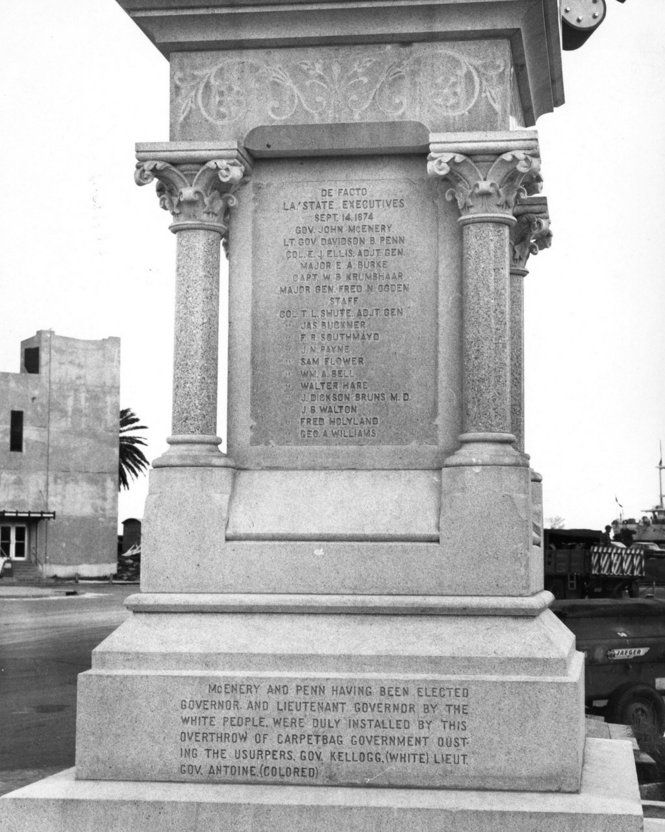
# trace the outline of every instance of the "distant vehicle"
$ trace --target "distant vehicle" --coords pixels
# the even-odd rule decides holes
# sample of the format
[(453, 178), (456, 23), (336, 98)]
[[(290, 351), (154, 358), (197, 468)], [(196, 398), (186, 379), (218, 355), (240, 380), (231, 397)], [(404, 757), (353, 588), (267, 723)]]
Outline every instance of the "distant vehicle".
[(632, 547), (638, 547), (647, 554), (665, 555), (665, 548), (661, 548), (658, 544), (653, 542), (637, 541)]
[(643, 551), (645, 560), (645, 582), (649, 584), (665, 585), (665, 550), (654, 543), (648, 542), (639, 542), (634, 544), (631, 548)]
[(563, 530), (555, 529), (544, 529), (544, 566), (545, 588), (552, 592), (556, 599), (596, 597), (622, 597), (625, 593), (632, 597), (638, 597), (640, 583), (645, 577), (645, 554), (641, 549), (627, 548), (617, 540), (600, 544), (603, 539), (601, 531), (586, 529)]
[(118, 554), (118, 566), (116, 574), (116, 580), (127, 581), (134, 581), (139, 580), (140, 576), (141, 550), (140, 544), (134, 544), (124, 553)]
[(625, 600), (588, 599), (555, 601), (551, 609), (576, 636), (577, 649), (585, 653), (585, 696), (588, 710), (603, 714), (606, 721), (630, 725), (638, 739), (662, 737), (665, 727), (665, 707), (661, 691), (665, 691), (665, 603), (654, 599)]

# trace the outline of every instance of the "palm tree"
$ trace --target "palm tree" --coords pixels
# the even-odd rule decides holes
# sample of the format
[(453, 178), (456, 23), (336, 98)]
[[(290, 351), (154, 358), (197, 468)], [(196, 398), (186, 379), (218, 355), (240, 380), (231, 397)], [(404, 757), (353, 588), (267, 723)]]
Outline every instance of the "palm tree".
[(140, 446), (147, 446), (146, 440), (140, 436), (128, 435), (139, 430), (147, 430), (146, 426), (138, 424), (139, 419), (130, 408), (120, 409), (119, 424), (119, 485), (118, 490), (130, 488), (130, 478), (136, 478), (149, 467), (149, 463)]

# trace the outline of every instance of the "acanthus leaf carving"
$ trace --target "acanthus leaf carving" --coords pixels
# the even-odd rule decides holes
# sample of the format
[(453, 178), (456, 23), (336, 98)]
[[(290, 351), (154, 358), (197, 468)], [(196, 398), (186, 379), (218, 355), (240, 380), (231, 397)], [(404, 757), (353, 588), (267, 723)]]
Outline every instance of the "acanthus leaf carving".
[(529, 256), (551, 246), (552, 236), (546, 198), (540, 196), (523, 198), (515, 207), (516, 224), (510, 230), (511, 264), (512, 269), (524, 269)]
[(449, 201), (455, 199), (463, 216), (495, 214), (511, 215), (517, 200), (527, 196), (526, 181), (531, 189), (539, 187), (540, 181), (539, 173), (540, 163), (538, 158), (521, 151), (512, 151), (501, 154), (490, 163), (484, 162), (476, 164), (472, 159), (462, 154), (433, 152), (428, 158), (428, 175), (439, 177), (448, 181), (453, 186), (444, 194)]
[(247, 181), (248, 169), (236, 159), (212, 159), (200, 166), (188, 165), (175, 166), (163, 161), (137, 162), (134, 178), (138, 185), (145, 185), (157, 179), (157, 195), (160, 207), (169, 212), (174, 219), (170, 229), (175, 232), (188, 227), (208, 228), (220, 233), (225, 250), (228, 255), (229, 210), (239, 204), (235, 192)]
[(208, 227), (226, 237), (228, 229), (228, 210), (237, 204), (235, 192), (246, 179), (248, 172), (245, 166), (235, 159), (213, 159), (201, 165), (184, 165), (176, 166), (164, 161), (143, 161), (137, 163), (134, 177), (137, 184), (145, 185), (157, 179), (156, 191), (161, 208), (170, 212), (174, 219), (172, 230), (179, 230), (188, 226)]
[(461, 154), (449, 153), (429, 154), (427, 169), (429, 175), (446, 179), (453, 187), (445, 192), (446, 199), (450, 201), (456, 200), (460, 211), (464, 213), (471, 208), (472, 203), (470, 198), (476, 181), (482, 179), (482, 175), (476, 165), (467, 157)]

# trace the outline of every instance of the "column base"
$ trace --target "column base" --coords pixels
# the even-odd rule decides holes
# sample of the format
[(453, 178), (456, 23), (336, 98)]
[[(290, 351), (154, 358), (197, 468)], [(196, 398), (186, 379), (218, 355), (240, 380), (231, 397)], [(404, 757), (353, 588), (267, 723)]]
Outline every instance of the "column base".
[(205, 832), (212, 829), (228, 829), (234, 832), (297, 832), (314, 829), (353, 832), (370, 829), (376, 832), (402, 832), (407, 829), (431, 832), (523, 832), (642, 832), (642, 814), (631, 744), (617, 740), (587, 739), (581, 790), (575, 794), (417, 789), (390, 789), (248, 785), (229, 785), (75, 780), (75, 769), (69, 769), (0, 798), (0, 824), (6, 832), (97, 832), (120, 829), (124, 832)]
[(486, 433), (476, 432), (462, 434), (458, 437), (462, 446), (451, 456), (446, 459), (443, 467), (482, 466), (505, 466), (528, 467), (529, 461), (528, 455), (522, 453), (515, 448), (516, 437), (512, 434), (506, 433)]
[(152, 468), (175, 467), (227, 467), (232, 468), (236, 467), (234, 461), (227, 455), (219, 451), (218, 447), (222, 441), (220, 437), (208, 435), (175, 435), (167, 438), (169, 449), (152, 463)]

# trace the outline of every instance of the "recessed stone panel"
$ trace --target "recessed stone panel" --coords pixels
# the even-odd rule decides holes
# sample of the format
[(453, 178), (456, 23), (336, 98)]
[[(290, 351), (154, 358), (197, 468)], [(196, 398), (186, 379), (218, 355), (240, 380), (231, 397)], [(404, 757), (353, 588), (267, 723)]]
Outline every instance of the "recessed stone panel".
[(251, 395), (252, 445), (319, 446), (436, 444), (438, 311), (436, 214), (426, 181), (414, 180), (404, 173), (386, 177), (382, 168), (332, 161), (317, 165), (316, 172), (301, 164), (294, 178), (255, 185), (252, 308), (252, 376)]

